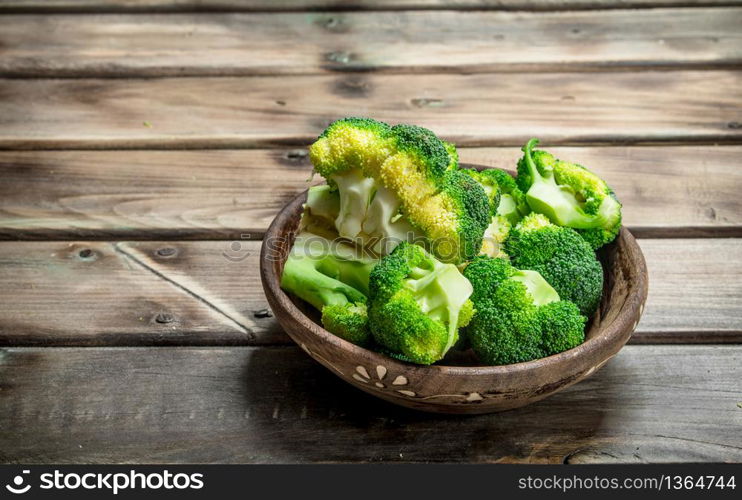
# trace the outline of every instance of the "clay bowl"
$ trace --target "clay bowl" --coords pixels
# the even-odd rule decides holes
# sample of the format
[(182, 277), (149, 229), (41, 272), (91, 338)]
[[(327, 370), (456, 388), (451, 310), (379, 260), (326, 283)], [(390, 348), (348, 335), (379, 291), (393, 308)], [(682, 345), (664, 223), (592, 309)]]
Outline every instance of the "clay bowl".
[(474, 358), (464, 355), (454, 361), (446, 359), (433, 366), (420, 366), (401, 362), (345, 341), (323, 329), (314, 310), (300, 300), (284, 292), (279, 285), (283, 265), (291, 248), (306, 196), (305, 191), (283, 208), (268, 229), (262, 244), (260, 269), (263, 286), (269, 303), (279, 323), (297, 344), (313, 358), (347, 382), (368, 393), (396, 404), (424, 411), (457, 414), (470, 414), (494, 412), (520, 407), (538, 401), (591, 375), (616, 354), (627, 341), (638, 324), (647, 295), (647, 272), (643, 254), (630, 232), (624, 227), (615, 241), (600, 250), (599, 255), (605, 274), (603, 297), (599, 309), (590, 321), (584, 343), (575, 348), (549, 357), (522, 363), (498, 366), (476, 366)]

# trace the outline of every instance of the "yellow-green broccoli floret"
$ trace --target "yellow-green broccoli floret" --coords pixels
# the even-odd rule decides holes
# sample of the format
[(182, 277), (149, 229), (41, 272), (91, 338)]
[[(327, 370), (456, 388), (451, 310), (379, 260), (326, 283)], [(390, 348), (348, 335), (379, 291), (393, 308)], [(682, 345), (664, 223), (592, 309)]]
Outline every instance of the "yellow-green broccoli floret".
[(571, 301), (577, 305), (583, 315), (589, 316), (595, 312), (601, 297), (603, 285), (603, 269), (590, 245), (570, 228), (553, 225), (543, 214), (531, 214), (523, 219), (511, 232), (505, 247), (513, 265), (518, 268), (538, 271), (557, 292), (562, 299)]
[[(391, 225), (408, 223), (427, 239), (427, 243), (437, 257), (447, 262), (461, 262), (473, 257), (480, 249), (482, 235), (489, 222), (487, 198), (482, 187), (458, 171), (456, 149), (437, 138), (430, 130), (412, 125), (397, 125), (393, 127), (370, 119), (347, 118), (332, 124), (310, 148), (310, 157), (317, 171), (339, 190), (340, 212), (335, 224), (341, 237), (356, 239), (360, 235), (363, 243), (371, 236), (394, 236), (398, 241), (413, 241), (417, 235), (410, 238), (399, 237), (401, 231), (410, 228)], [(387, 195), (383, 197), (385, 210), (377, 210), (382, 216), (375, 217), (374, 234), (368, 234), (373, 229), (365, 224), (370, 208), (381, 192)]]
[(526, 199), (532, 210), (545, 215), (555, 224), (573, 228), (595, 249), (614, 240), (621, 227), (621, 205), (608, 185), (599, 177), (580, 165), (558, 160), (545, 151), (533, 151), (533, 147), (538, 143), (538, 139), (532, 139), (523, 147), (524, 155), (519, 161), (517, 182), (520, 189), (526, 193)]
[(369, 325), (374, 338), (384, 349), (412, 362), (420, 364), (430, 364), (440, 360), (458, 339), (458, 330), (469, 322), (473, 313), (472, 304), (469, 297), (472, 292), (471, 284), (464, 278), (455, 265), (441, 263), (421, 247), (413, 244), (401, 243), (391, 254), (383, 258), (370, 274)]
[(464, 271), (464, 275), (471, 283), (474, 290), (471, 297), (476, 311), (465, 331), (473, 349), (482, 362), (495, 365), (523, 362), (551, 355), (575, 347), (584, 341), (584, 328), (586, 319), (572, 302), (561, 300), (556, 292), (538, 272), (530, 270), (518, 270), (503, 259), (478, 256)]
[(369, 276), (377, 261), (354, 250), (346, 245), (336, 243), (308, 233), (302, 233), (297, 239), (285, 264), (281, 278), (281, 287), (312, 305), (321, 312), (323, 326), (329, 331), (348, 341), (361, 345), (367, 345), (371, 339), (368, 327), (367, 298), (369, 291)]

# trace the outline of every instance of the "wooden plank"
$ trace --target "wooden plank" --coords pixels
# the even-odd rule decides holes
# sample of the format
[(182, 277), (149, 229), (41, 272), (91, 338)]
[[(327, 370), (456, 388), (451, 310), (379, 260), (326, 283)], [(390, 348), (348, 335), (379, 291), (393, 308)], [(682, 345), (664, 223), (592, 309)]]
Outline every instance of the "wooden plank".
[(411, 121), (431, 129), (448, 140), (465, 146), (522, 145), (529, 137), (538, 136), (547, 144), (584, 143), (735, 142), (742, 138), (739, 119), (742, 100), (742, 72), (724, 71), (681, 72), (436, 75), (364, 75), (227, 78), (173, 78), (137, 80), (0, 80), (0, 148), (28, 149), (51, 148), (221, 148), (308, 144), (330, 122), (342, 116), (365, 115), (391, 122)]
[[(0, 245), (1, 344), (49, 345), (113, 345), (246, 344), (277, 341), (286, 342), (286, 338), (271, 318), (256, 318), (255, 312), (268, 307), (257, 276), (257, 245), (252, 245), (253, 257), (247, 261), (231, 261), (221, 255), (222, 248), (229, 257), (241, 257), (243, 253), (232, 251), (227, 243), (183, 246), (164, 243), (151, 248), (154, 260), (174, 260), (182, 265), (164, 277), (141, 260), (130, 256), (126, 244), (103, 242), (49, 242), (45, 243), (6, 243)], [(218, 264), (220, 273), (214, 275), (219, 293), (203, 288), (204, 272), (214, 273)], [(197, 267), (198, 263), (210, 265), (206, 268)]]
[[(311, 167), (304, 149), (263, 150), (153, 151), (68, 151), (0, 152), (0, 239), (237, 239), (246, 234), (258, 239), (283, 205), (309, 185)], [(742, 189), (741, 146), (673, 146), (669, 147), (614, 147), (554, 148), (550, 150), (559, 157), (587, 165), (608, 181), (624, 204), (624, 224), (641, 237), (674, 236), (742, 236), (742, 202), (738, 194)], [(512, 169), (521, 153), (518, 147), (504, 148), (460, 148), (462, 162)]]
[(675, 342), (681, 339), (686, 342), (742, 342), (742, 239), (697, 239), (692, 240), (639, 240), (649, 271), (649, 294), (646, 311), (637, 330), (636, 342)]
[(534, 70), (538, 71), (665, 67), (720, 67), (742, 65), (742, 47), (737, 40), (742, 18), (742, 8), (713, 8), (709, 9), (652, 9), (639, 16), (631, 10), (535, 13), (517, 12), (457, 12), (443, 11), (346, 13), (103, 15), (30, 16), (24, 15), (0, 17), (1, 75), (17, 77), (58, 76), (170, 76), (308, 74), (329, 71), (382, 70), (392, 72), (478, 72)]
[(594, 376), (535, 405), (504, 413), (466, 418), (430, 415), (398, 408), (350, 387), (295, 348), (0, 349), (0, 419), (11, 432), (0, 432), (0, 461), (25, 463), (134, 462), (138, 463), (205, 462), (297, 463), (316, 462), (534, 462), (538, 463), (635, 462), (742, 462), (742, 411), (739, 407), (742, 346), (628, 346)]
[(351, 0), (340, 2), (336, 0), (6, 0), (0, 4), (0, 12), (170, 12), (193, 11), (255, 11), (332, 10), (417, 10), (436, 9), (459, 10), (475, 9), (488, 10), (553, 10), (582, 9), (647, 8), (673, 6), (693, 6), (740, 5), (739, 0)]
[[(87, 346), (127, 345), (264, 345), (289, 343), (288, 339), (272, 317), (266, 317), (267, 305), (258, 274), (259, 241), (236, 241), (83, 243), (47, 242), (0, 242), (0, 345)], [(650, 274), (650, 289), (646, 309), (632, 341), (647, 343), (742, 342), (742, 239), (708, 239), (640, 240)]]

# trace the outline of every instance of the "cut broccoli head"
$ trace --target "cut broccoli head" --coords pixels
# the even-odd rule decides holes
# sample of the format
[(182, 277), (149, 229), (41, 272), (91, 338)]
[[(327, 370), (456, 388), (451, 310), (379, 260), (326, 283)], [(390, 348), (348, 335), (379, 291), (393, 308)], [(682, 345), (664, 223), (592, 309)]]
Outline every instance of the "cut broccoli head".
[(601, 297), (603, 285), (603, 269), (590, 245), (572, 229), (554, 225), (542, 214), (527, 215), (511, 232), (504, 247), (514, 266), (520, 269), (528, 269), (538, 271), (558, 293), (561, 298), (575, 303), (583, 315), (590, 316), (595, 312)]
[(378, 255), (385, 255), (401, 241), (410, 241), (420, 236), (404, 216), (399, 198), (376, 180), (373, 176), (379, 169), (381, 164), (396, 148), (392, 128), (383, 123), (365, 118), (346, 118), (332, 123), (310, 148), (310, 157), (315, 168), (326, 179), (329, 186), (337, 193), (338, 203), (334, 224), (338, 235), (370, 248)]
[(547, 152), (532, 150), (539, 141), (532, 138), (523, 148), (524, 156), (519, 160), (517, 182), (520, 189), (526, 193), (526, 199), (531, 210), (546, 215), (554, 224), (573, 228), (595, 249), (615, 239), (621, 227), (621, 205), (608, 185), (599, 177), (580, 165), (566, 162), (557, 159)]
[(430, 364), (440, 360), (458, 339), (458, 329), (468, 323), (473, 313), (472, 304), (469, 300), (472, 290), (471, 284), (463, 276), (454, 265), (441, 263), (421, 247), (413, 244), (401, 243), (391, 254), (383, 258), (370, 274), (369, 326), (374, 338), (384, 348), (418, 364)]
[(312, 305), (321, 312), (323, 326), (330, 332), (356, 344), (365, 345), (370, 339), (366, 307), (370, 274), (377, 261), (369, 257), (359, 254), (348, 245), (338, 244), (308, 233), (302, 233), (298, 237), (285, 264), (281, 278), (281, 287)]
[[(412, 241), (423, 235), (435, 256), (447, 262), (463, 262), (477, 254), (481, 246), (481, 238), (489, 223), (488, 202), (483, 188), (457, 169), (458, 158), (452, 145), (443, 142), (427, 129), (410, 125), (398, 125), (391, 127), (372, 120), (353, 118), (334, 122), (309, 149), (314, 168), (339, 190), (340, 205), (336, 226), (341, 237), (357, 240), (359, 236), (364, 244), (372, 237), (394, 236), (397, 241)], [(368, 216), (375, 200), (385, 200), (375, 212), (377, 216)], [(406, 232), (411, 237), (399, 238), (399, 233)], [(366, 227), (366, 218), (373, 219)], [(374, 230), (379, 234), (367, 234)]]
[(523, 362), (557, 353), (576, 346), (584, 340), (584, 327), (586, 319), (572, 302), (561, 300), (556, 292), (538, 272), (530, 270), (518, 270), (503, 259), (478, 257), (463, 272), (473, 286), (472, 300), (476, 312), (466, 329), (466, 333), (474, 351), (484, 363), (497, 365)]

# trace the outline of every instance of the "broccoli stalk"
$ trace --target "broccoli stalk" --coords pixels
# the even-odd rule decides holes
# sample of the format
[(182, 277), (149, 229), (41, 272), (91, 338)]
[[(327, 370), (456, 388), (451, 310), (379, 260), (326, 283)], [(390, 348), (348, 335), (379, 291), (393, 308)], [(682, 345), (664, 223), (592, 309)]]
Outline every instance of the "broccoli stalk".
[(534, 305), (539, 306), (545, 305), (552, 302), (556, 302), (560, 300), (558, 293), (551, 286), (538, 272), (529, 270), (516, 270), (509, 279), (522, 283), (525, 287), (532, 300)]
[(356, 239), (362, 231), (364, 219), (376, 189), (376, 184), (374, 179), (364, 176), (360, 170), (353, 169), (332, 175), (331, 180), (337, 185), (340, 201), (339, 212), (335, 224), (339, 234), (345, 238)]
[(329, 331), (351, 342), (362, 345), (368, 343), (370, 336), (367, 324), (367, 301), (369, 276), (377, 261), (366, 257), (354, 255), (353, 249), (343, 247), (308, 233), (302, 233), (298, 237), (290, 255), (285, 263), (281, 279), (281, 287), (312, 305), (322, 313), (322, 325)]
[(401, 243), (392, 253), (381, 260), (370, 275), (369, 325), (374, 338), (383, 348), (417, 364), (430, 364), (440, 360), (458, 339), (458, 329), (468, 323), (473, 313), (472, 304), (469, 298), (472, 292), (471, 284), (461, 274), (455, 265), (441, 263), (421, 247), (413, 244)]
[(523, 148), (524, 155), (518, 165), (518, 181), (522, 189), (526, 191), (526, 201), (532, 210), (545, 215), (555, 224), (576, 229), (595, 249), (613, 240), (617, 234), (621, 224), (621, 206), (604, 181), (581, 166), (557, 160), (544, 151), (532, 151), (539, 139), (531, 139)]

